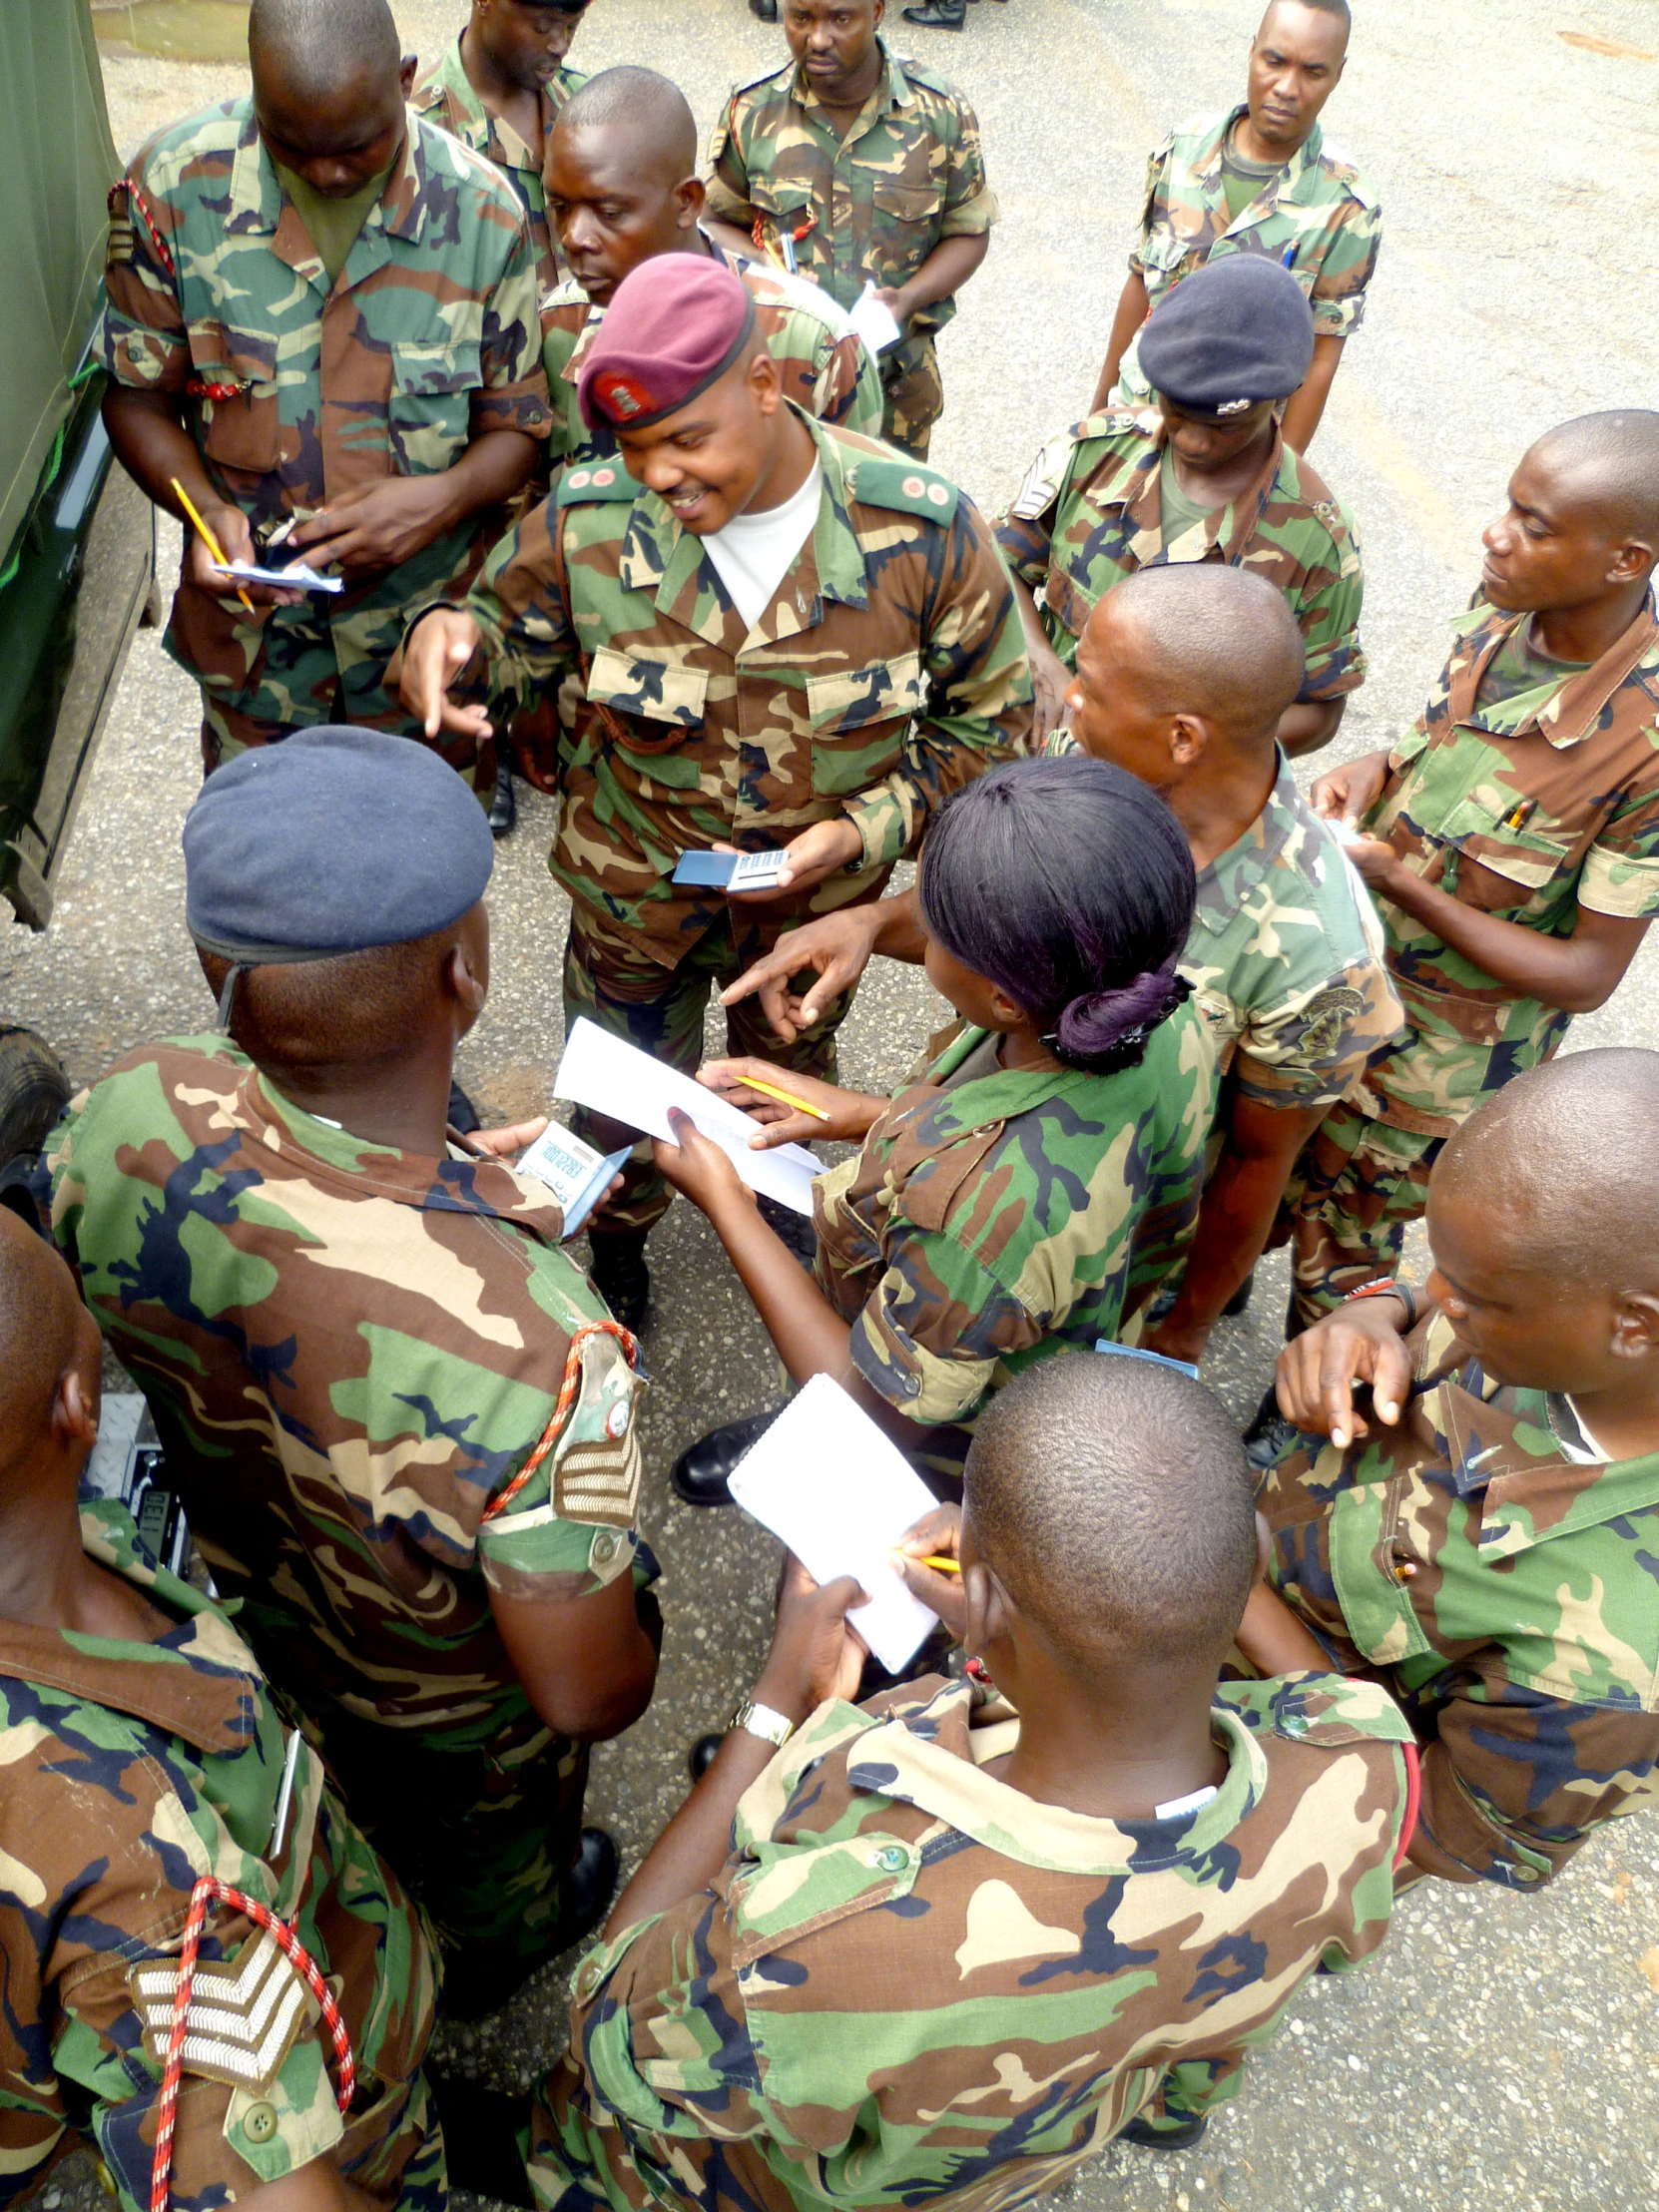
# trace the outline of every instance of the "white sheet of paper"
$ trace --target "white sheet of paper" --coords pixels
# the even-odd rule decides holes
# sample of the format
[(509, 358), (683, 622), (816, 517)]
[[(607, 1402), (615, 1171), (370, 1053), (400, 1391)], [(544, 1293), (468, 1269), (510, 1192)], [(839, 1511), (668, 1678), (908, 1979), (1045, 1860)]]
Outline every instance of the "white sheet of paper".
[(301, 562), (295, 562), (283, 568), (263, 566), (257, 563), (237, 561), (227, 564), (223, 572), (242, 579), (285, 588), (329, 594), (341, 593), (344, 588), (344, 578), (325, 576)]
[(821, 1584), (851, 1573), (869, 1595), (869, 1602), (847, 1615), (850, 1622), (888, 1673), (902, 1669), (937, 1622), (933, 1612), (912, 1595), (889, 1559), (891, 1548), (936, 1501), (893, 1443), (843, 1389), (826, 1374), (814, 1377), (747, 1453), (729, 1478), (734, 1499), (789, 1546)]
[(849, 311), (848, 319), (852, 328), (872, 354), (877, 354), (898, 341), (901, 334), (900, 326), (886, 303), (875, 295), (875, 288), (872, 279), (865, 286)]
[(680, 1107), (704, 1135), (726, 1152), (748, 1187), (810, 1217), (813, 1211), (812, 1182), (823, 1169), (813, 1154), (794, 1143), (764, 1152), (749, 1149), (757, 1127), (750, 1117), (689, 1077), (676, 1072), (582, 1017), (572, 1027), (554, 1082), (555, 1095), (666, 1141), (674, 1141), (667, 1110)]

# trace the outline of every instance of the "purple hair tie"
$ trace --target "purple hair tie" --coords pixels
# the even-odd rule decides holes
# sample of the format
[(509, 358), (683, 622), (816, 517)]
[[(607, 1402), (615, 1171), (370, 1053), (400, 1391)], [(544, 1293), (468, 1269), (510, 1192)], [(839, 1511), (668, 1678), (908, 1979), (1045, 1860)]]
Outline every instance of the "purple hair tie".
[(1053, 1033), (1042, 1041), (1052, 1044), (1065, 1058), (1087, 1062), (1097, 1060), (1112, 1052), (1143, 1046), (1153, 1029), (1188, 996), (1190, 986), (1176, 973), (1179, 948), (1159, 968), (1142, 972), (1117, 989), (1088, 993), (1073, 1000), (1063, 1009)]

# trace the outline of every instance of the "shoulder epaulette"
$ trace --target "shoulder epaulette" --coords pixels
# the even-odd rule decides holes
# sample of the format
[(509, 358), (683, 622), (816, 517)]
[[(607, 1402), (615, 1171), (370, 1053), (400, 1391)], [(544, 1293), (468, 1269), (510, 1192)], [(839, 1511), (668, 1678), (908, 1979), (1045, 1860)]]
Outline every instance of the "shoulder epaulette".
[(960, 494), (956, 486), (923, 465), (906, 458), (883, 453), (854, 459), (846, 469), (847, 492), (858, 503), (919, 515), (942, 526), (952, 521)]
[(793, 75), (796, 66), (793, 60), (783, 68), (767, 72), (734, 86), (726, 101), (726, 111), (729, 121), (734, 111), (737, 101), (746, 93), (773, 82), (787, 73)]
[(1326, 138), (1322, 143), (1320, 159), (1341, 174), (1341, 180), (1351, 196), (1363, 207), (1370, 210), (1380, 206), (1380, 196), (1353, 159)]
[(958, 100), (962, 97), (951, 82), (930, 65), (908, 57), (894, 54), (892, 58), (904, 76), (912, 82), (946, 99)]
[(642, 489), (620, 460), (608, 460), (568, 469), (561, 477), (555, 495), (556, 504), (562, 506), (609, 501), (633, 501)]

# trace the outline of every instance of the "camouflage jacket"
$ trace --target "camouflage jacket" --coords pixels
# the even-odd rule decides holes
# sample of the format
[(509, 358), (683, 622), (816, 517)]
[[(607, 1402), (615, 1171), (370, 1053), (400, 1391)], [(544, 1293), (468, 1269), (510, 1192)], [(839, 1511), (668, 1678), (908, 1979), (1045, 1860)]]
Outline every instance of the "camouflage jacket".
[(1185, 2120), (1234, 2092), (1249, 2049), (1270, 2038), (1299, 1986), (1322, 1961), (1342, 1971), (1383, 1942), (1391, 1909), (1390, 1865), (1404, 1810), (1403, 1720), (1379, 1688), (1307, 1674), (1221, 1687), (1213, 1714), (1228, 1773), (1208, 1803), (1162, 1820), (1110, 1822), (1035, 1802), (981, 1768), (1016, 1745), (1019, 1719), (994, 1703), (974, 1718), (966, 1684), (910, 1683), (861, 1709), (831, 1701), (807, 1723), (739, 1803), (731, 1860), (709, 1889), (625, 1931), (586, 1958), (576, 1980), (570, 2050), (545, 2087), (532, 2128), (531, 2181), (545, 2207), (574, 2179), (585, 2200), (632, 2208), (696, 2204), (708, 2212), (816, 2212), (819, 2207), (1007, 2207), (1054, 2189), (1137, 2113)]
[(526, 215), (535, 256), (539, 290), (544, 297), (560, 280), (561, 267), (547, 212), (543, 174), (548, 136), (555, 118), (587, 80), (586, 74), (561, 66), (540, 91), (537, 145), (529, 147), (507, 121), (490, 113), (466, 75), (459, 36), (419, 78), (409, 99), (413, 112), (447, 132), (502, 173), (514, 187)]
[[(1375, 905), (1328, 828), (1303, 797), (1281, 753), (1278, 777), (1263, 811), (1245, 834), (1199, 873), (1194, 926), (1180, 964), (1217, 1043), (1219, 1079), (1231, 1075), (1238, 1094), (1270, 1108), (1302, 1109), (1335, 1104), (1347, 1095), (1373, 1056), (1398, 1034), (1403, 1018), (1385, 966), (1383, 930)], [(1041, 750), (1053, 758), (1080, 752), (1068, 727), (1052, 732)]]
[(1653, 1560), (1659, 1552), (1659, 1454), (1607, 1464), (1574, 1463), (1559, 1440), (1562, 1399), (1492, 1382), (1437, 1311), (1409, 1339), (1417, 1377), (1401, 1423), (1343, 1451), (1319, 1437), (1303, 1437), (1265, 1478), (1257, 1501), (1273, 1532), (1269, 1577), (1345, 1669), (1382, 1675), (1423, 1739), (1421, 1828), (1442, 1851), (1488, 1881), (1525, 1888), (1548, 1882), (1599, 1822), (1659, 1800), (1659, 1612), (1653, 1604)]
[(667, 879), (681, 853), (727, 839), (744, 848), (771, 848), (813, 823), (845, 814), (861, 830), (863, 860), (798, 897), (800, 912), (822, 911), (877, 892), (892, 861), (916, 849), (929, 818), (947, 795), (1017, 749), (1029, 724), (1031, 690), (1018, 613), (992, 534), (969, 500), (935, 472), (869, 440), (807, 419), (825, 480), (820, 518), (758, 623), (749, 630), (697, 539), (618, 463), (566, 470), (555, 492), (496, 550), (466, 603), (480, 625), (495, 691), (550, 686), (575, 667), (585, 686), (565, 756), (560, 824), (550, 863), (556, 879), (609, 930), (627, 929), (645, 954), (671, 967), (728, 909), (723, 894), (673, 889)]
[(1076, 644), (1096, 604), (1113, 586), (1142, 567), (1177, 561), (1217, 560), (1261, 574), (1285, 595), (1303, 635), (1307, 669), (1299, 699), (1329, 701), (1359, 689), (1367, 670), (1357, 631), (1365, 595), (1360, 545), (1352, 515), (1278, 432), (1258, 480), (1244, 493), (1165, 545), (1159, 479), (1166, 432), (1158, 414), (1109, 411), (1088, 418), (1049, 442), (1037, 456), (996, 535), (1010, 567), (1036, 599), (1051, 646), (1068, 668), (1075, 666)]
[[(844, 308), (850, 308), (869, 280), (880, 288), (903, 285), (944, 239), (987, 233), (1000, 212), (986, 182), (979, 128), (972, 109), (945, 79), (921, 64), (894, 56), (881, 41), (884, 75), (842, 138), (794, 62), (733, 92), (711, 143), (708, 213), (758, 236), (758, 242), (781, 261), (783, 237), (792, 239), (800, 269)], [(955, 313), (954, 297), (945, 297), (910, 318), (910, 333), (935, 332)]]
[[(883, 399), (879, 368), (832, 299), (809, 279), (730, 254), (704, 234), (709, 252), (739, 276), (756, 301), (758, 329), (782, 372), (784, 394), (817, 419), (874, 438), (880, 437)], [(551, 466), (592, 464), (616, 456), (616, 441), (607, 424), (594, 432), (584, 423), (576, 395), (579, 378), (605, 317), (574, 278), (567, 278), (543, 305), (544, 358), (554, 418), (550, 447)]]
[[(851, 1363), (879, 1395), (922, 1424), (970, 1424), (988, 1393), (1040, 1356), (1117, 1337), (1124, 1317), (1166, 1273), (1194, 1226), (1215, 1088), (1215, 1050), (1208, 1026), (1188, 1000), (1154, 1029), (1139, 1065), (1104, 1075), (1073, 1069), (998, 1072), (941, 1088), (988, 1034), (970, 1026), (951, 1033), (923, 1077), (896, 1094), (854, 1158), (817, 1179), (818, 1280), (851, 1330)], [(928, 1443), (959, 1459), (949, 1436)]]
[[(1553, 937), (1571, 934), (1580, 908), (1631, 919), (1659, 914), (1659, 630), (1651, 597), (1641, 617), (1594, 667), (1491, 705), (1479, 701), (1480, 680), (1504, 641), (1529, 617), (1504, 614), (1479, 600), (1460, 620), (1451, 656), (1416, 728), (1392, 751), (1387, 781), (1364, 827), (1390, 841), (1408, 867), (1453, 895)], [(1423, 925), (1384, 901), (1390, 971), (1408, 1021), (1402, 1041), (1377, 1059), (1355, 1101), (1362, 1112), (1419, 1135), (1445, 1136), (1508, 1079), (1553, 1055), (1572, 1017), (1496, 982)], [(1462, 860), (1478, 861), (1496, 880), (1462, 879)]]
[[(300, 1941), (335, 1988), (363, 2087), (347, 2118), (335, 2106), (332, 2045), (296, 1972), (237, 1909), (214, 1904), (204, 1930), (178, 2113), (171, 2204), (203, 2212), (330, 2153), (346, 2179), (390, 2204), (442, 2206), (444, 2174), (419, 2067), (434, 2017), (435, 1963), (414, 1909), (325, 1786), (319, 1760), (301, 1743), (284, 1843), (272, 1850), (284, 1767), (284, 1725), (250, 1654), (218, 1606), (149, 1561), (122, 1506), (106, 1501), (82, 1508), (83, 1543), (91, 1557), (135, 1584), (176, 1623), (153, 1642), (126, 1642), (0, 1619), (0, 1725), (6, 1781), (0, 1797), (0, 1927), (7, 2000), (0, 2021), (0, 2205), (32, 2192), (79, 2129), (95, 2137), (122, 2212), (149, 2212), (161, 2072), (155, 2005), (165, 2054), (180, 1941), (195, 1882), (212, 1875), (293, 1922)], [(291, 2040), (255, 2041), (256, 2008), (268, 2000), (297, 2015)], [(223, 1986), (228, 1964), (259, 1963), (253, 1993), (238, 2002)]]
[[(1316, 334), (1346, 338), (1360, 325), (1381, 243), (1381, 204), (1376, 192), (1356, 167), (1328, 148), (1320, 124), (1282, 172), (1265, 181), (1259, 196), (1230, 220), (1223, 178), (1223, 150), (1245, 107), (1195, 119), (1177, 128), (1152, 155), (1148, 168), (1140, 235), (1128, 266), (1143, 278), (1152, 306), (1179, 280), (1212, 259), (1235, 253), (1260, 253), (1290, 267), (1311, 302)], [(1125, 353), (1112, 403), (1139, 405), (1151, 391), (1138, 366), (1138, 338)]]
[(468, 1750), (526, 1723), (528, 1705), (492, 1622), (489, 1590), (558, 1601), (597, 1589), (631, 1567), (640, 1465), (633, 1378), (615, 1336), (583, 1339), (580, 1389), (553, 1448), (504, 1510), (495, 1503), (553, 1421), (574, 1331), (606, 1314), (602, 1301), (559, 1244), (563, 1220), (545, 1188), (492, 1161), (427, 1159), (370, 1145), (293, 1107), (223, 1039), (194, 1037), (139, 1048), (75, 1103), (51, 1143), (55, 1233), (110, 1344), (146, 1394), (194, 1533), (268, 1675), (303, 1708), (335, 1708)]
[[(138, 155), (113, 195), (106, 304), (94, 351), (119, 383), (183, 398), (187, 426), (221, 495), (247, 513), (260, 546), (285, 521), (307, 519), (332, 498), (390, 476), (443, 472), (484, 432), (509, 429), (544, 438), (548, 425), (534, 260), (524, 214), (511, 187), (492, 168), (432, 125), (413, 117), (381, 201), (370, 213), (333, 289), (296, 211), (285, 199), (246, 97), (172, 126)], [(288, 669), (311, 651), (347, 680), (344, 720), (407, 723), (384, 699), (378, 679), (397, 642), (407, 604), (470, 572), (500, 523), (484, 510), (392, 569), (352, 581), (339, 597), (249, 614), (237, 604), (181, 584), (167, 636), (169, 651), (216, 697), (239, 714), (281, 725), (338, 719)]]

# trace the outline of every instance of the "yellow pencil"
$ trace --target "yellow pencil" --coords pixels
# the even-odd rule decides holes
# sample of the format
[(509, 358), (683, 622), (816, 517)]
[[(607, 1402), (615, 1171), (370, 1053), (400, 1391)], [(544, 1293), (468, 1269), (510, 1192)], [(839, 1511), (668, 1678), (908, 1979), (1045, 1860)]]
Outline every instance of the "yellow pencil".
[(807, 1101), (765, 1081), (750, 1076), (743, 1079), (745, 1087), (759, 1092), (776, 1101), (791, 1107), (823, 1122), (829, 1122), (830, 1115)]
[[(229, 569), (229, 564), (220, 545), (198, 511), (179, 479), (175, 478), (170, 481), (190, 520), (205, 544), (215, 564), (223, 569)], [(253, 614), (257, 611), (246, 591), (239, 585), (237, 589), (237, 596), (247, 611)]]
[(961, 1567), (958, 1559), (949, 1555), (928, 1555), (914, 1560), (912, 1563), (944, 1573), (960, 1575)]

